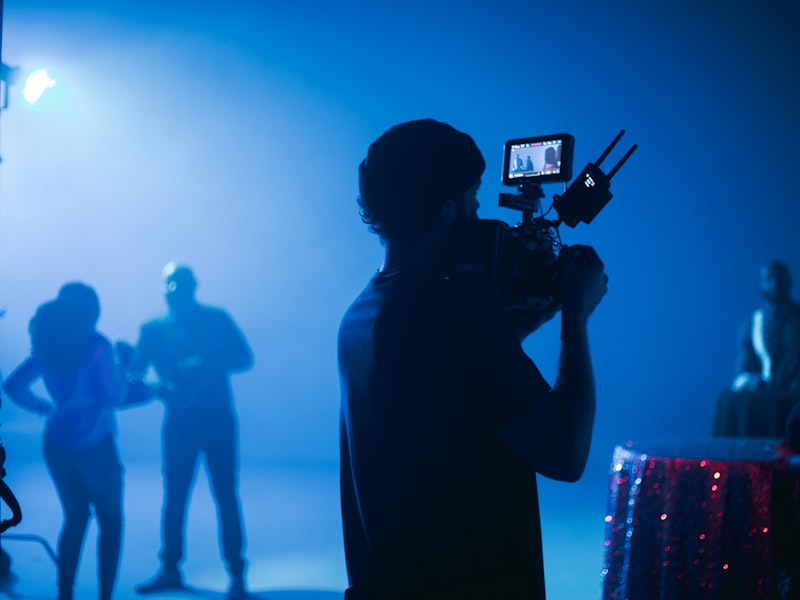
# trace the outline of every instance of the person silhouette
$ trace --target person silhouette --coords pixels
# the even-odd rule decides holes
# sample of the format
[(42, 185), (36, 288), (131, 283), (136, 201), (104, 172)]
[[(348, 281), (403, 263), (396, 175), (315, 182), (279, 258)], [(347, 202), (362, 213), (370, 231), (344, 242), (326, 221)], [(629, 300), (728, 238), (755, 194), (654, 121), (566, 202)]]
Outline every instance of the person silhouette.
[(385, 246), (385, 261), (343, 315), (337, 340), (341, 390), (340, 437), (340, 492), (348, 586), (345, 600), (504, 598), (544, 598), (544, 577), (536, 475), (576, 482), (586, 466), (595, 412), (594, 378), (588, 346), (587, 320), (608, 290), (602, 261), (588, 245), (560, 251), (558, 289), (561, 300), (562, 346), (559, 372), (552, 389), (520, 344), (543, 320), (513, 323), (486, 290), (444, 274), (449, 236), (457, 220), (477, 218), (477, 193), (486, 164), (472, 137), (444, 123), (427, 119), (395, 125), (373, 142), (359, 168), (359, 203), (361, 216)]
[[(80, 282), (71, 282), (62, 286), (56, 299), (40, 305), (30, 323), (31, 355), (11, 373), (4, 383), (4, 389), (10, 399), (25, 409), (46, 417), (43, 448), (46, 465), (55, 485), (63, 509), (64, 519), (58, 542), (58, 600), (71, 600), (82, 547), (90, 516), (93, 511), (99, 526), (98, 549), (99, 600), (110, 600), (117, 578), (121, 551), (123, 470), (116, 443), (115, 408), (119, 405), (126, 382), (126, 374), (117, 361), (111, 342), (95, 329), (100, 315), (100, 304), (94, 288)], [(31, 388), (41, 378), (50, 399), (40, 396)]]
[(729, 390), (719, 396), (715, 417), (714, 434), (724, 436), (767, 437), (782, 437), (789, 412), (800, 399), (800, 305), (791, 298), (792, 277), (786, 262), (772, 259), (760, 268), (760, 288), (764, 303), (750, 314), (750, 319), (739, 329), (734, 379)]
[(525, 170), (528, 171), (534, 171), (534, 164), (529, 154), (526, 159), (526, 163)]
[(558, 164), (558, 160), (556, 150), (553, 146), (548, 146), (545, 151), (543, 171), (555, 170), (559, 168)]
[(162, 271), (167, 307), (166, 314), (143, 325), (131, 361), (132, 374), (141, 378), (152, 365), (158, 378), (159, 393), (165, 403), (165, 419), (162, 438), (163, 473), (165, 490), (162, 514), (162, 546), (160, 554), (161, 569), (151, 580), (137, 586), (136, 591), (143, 594), (182, 588), (183, 582), (180, 565), (184, 558), (184, 532), (186, 508), (198, 461), (203, 455), (217, 507), (220, 524), (222, 553), (230, 575), (229, 600), (246, 597), (243, 527), (238, 490), (237, 426), (228, 374), (252, 368), (252, 353), (244, 337), (228, 313), (221, 309), (200, 304), (195, 297), (197, 284), (194, 274), (188, 266), (170, 262)]

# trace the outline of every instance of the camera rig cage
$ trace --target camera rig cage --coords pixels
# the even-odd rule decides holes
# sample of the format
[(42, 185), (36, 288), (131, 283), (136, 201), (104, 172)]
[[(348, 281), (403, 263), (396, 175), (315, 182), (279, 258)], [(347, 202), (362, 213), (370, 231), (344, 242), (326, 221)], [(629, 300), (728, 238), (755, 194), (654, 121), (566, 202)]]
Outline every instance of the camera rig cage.
[(552, 206), (558, 215), (556, 219), (545, 218), (551, 210), (541, 211), (542, 183), (565, 182), (571, 180), (574, 137), (566, 133), (515, 139), (505, 142), (502, 181), (505, 185), (517, 187), (517, 193), (500, 193), (499, 206), (522, 211), (522, 221), (512, 227), (499, 220), (477, 219), (460, 221), (452, 230), (447, 264), (449, 276), (469, 281), (487, 290), (506, 311), (542, 312), (560, 304), (556, 289), (557, 265), (561, 244), (559, 229), (561, 222), (573, 228), (580, 222), (590, 223), (611, 199), (610, 181), (638, 147), (635, 143), (606, 176), (600, 166), (626, 132), (623, 128), (594, 164), (589, 162), (562, 195), (555, 195)]

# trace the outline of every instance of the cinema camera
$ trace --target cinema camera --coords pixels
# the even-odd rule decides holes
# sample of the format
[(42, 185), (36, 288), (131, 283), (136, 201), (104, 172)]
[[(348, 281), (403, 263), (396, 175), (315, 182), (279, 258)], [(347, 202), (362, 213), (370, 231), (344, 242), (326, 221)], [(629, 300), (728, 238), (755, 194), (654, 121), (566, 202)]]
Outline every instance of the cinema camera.
[[(561, 195), (555, 195), (551, 207), (544, 213), (541, 208), (542, 183), (568, 182), (572, 176), (574, 137), (566, 133), (509, 140), (505, 143), (502, 180), (505, 185), (518, 187), (518, 194), (500, 193), (499, 206), (522, 211), (522, 221), (513, 227), (501, 221), (485, 219), (465, 220), (455, 224), (449, 246), (448, 275), (469, 281), (489, 291), (506, 311), (546, 311), (561, 304), (556, 292), (557, 262), (562, 247), (559, 231), (561, 222), (573, 228), (580, 222), (590, 223), (611, 199), (610, 180), (638, 147), (635, 143), (607, 175), (599, 167), (624, 134), (623, 129), (594, 164), (590, 162)], [(549, 221), (547, 215), (553, 207), (559, 216)]]

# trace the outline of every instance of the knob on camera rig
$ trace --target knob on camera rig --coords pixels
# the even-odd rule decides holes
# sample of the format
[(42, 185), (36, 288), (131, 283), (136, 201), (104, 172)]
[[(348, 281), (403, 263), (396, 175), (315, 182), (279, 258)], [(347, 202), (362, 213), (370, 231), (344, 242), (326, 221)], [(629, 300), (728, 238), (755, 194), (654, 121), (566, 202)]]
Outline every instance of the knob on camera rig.
[(518, 187), (518, 194), (504, 193), (499, 194), (499, 206), (522, 211), (522, 221), (512, 228), (502, 221), (478, 219), (459, 222), (453, 229), (449, 246), (448, 276), (469, 281), (489, 291), (506, 311), (539, 312), (549, 310), (560, 303), (556, 293), (557, 262), (561, 244), (558, 228), (562, 222), (574, 228), (578, 222), (590, 223), (611, 199), (610, 180), (638, 147), (635, 143), (607, 175), (599, 167), (626, 132), (622, 129), (595, 163), (589, 163), (563, 194), (554, 196), (553, 207), (559, 217), (548, 221), (540, 206), (543, 196), (542, 183), (565, 182), (571, 180), (574, 137), (566, 133), (509, 140), (505, 145), (502, 182), (506, 185)]

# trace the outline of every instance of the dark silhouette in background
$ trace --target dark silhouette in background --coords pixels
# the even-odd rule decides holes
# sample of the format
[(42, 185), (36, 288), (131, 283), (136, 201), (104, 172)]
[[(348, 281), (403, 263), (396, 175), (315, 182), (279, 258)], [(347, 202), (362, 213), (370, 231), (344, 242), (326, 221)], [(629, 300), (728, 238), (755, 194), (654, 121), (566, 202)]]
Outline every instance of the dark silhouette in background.
[(595, 390), (586, 329), (587, 319), (607, 291), (602, 262), (589, 246), (565, 248), (560, 255), (558, 288), (562, 304), (562, 345), (557, 379), (552, 389), (523, 350), (520, 341), (557, 311), (532, 316), (529, 323), (511, 322), (485, 291), (443, 275), (443, 262), (449, 229), (457, 219), (477, 219), (477, 191), (486, 163), (471, 137), (430, 119), (397, 125), (375, 140), (359, 168), (361, 216), (386, 247), (385, 262), (342, 318), (338, 347), (341, 384), (341, 498), (348, 585), (346, 599), (422, 598), (545, 598), (536, 473), (565, 482), (580, 479), (588, 456), (595, 411)]
[[(0, 443), (0, 500), (11, 510), (12, 514), (11, 518), (0, 520), (0, 535), (10, 528), (19, 524), (22, 519), (22, 513), (21, 508), (15, 494), (5, 481), (6, 473), (5, 467), (6, 457), (6, 452), (1, 440)], [(0, 542), (0, 589), (8, 582), (11, 575), (11, 558), (4, 550)], [(0, 319), (5, 315), (5, 311), (0, 308)], [(0, 393), (0, 408), (2, 408), (2, 396)]]
[(180, 564), (183, 560), (187, 501), (194, 481), (199, 458), (204, 456), (220, 522), (222, 551), (231, 579), (228, 597), (232, 599), (246, 597), (243, 524), (238, 489), (238, 452), (237, 425), (229, 378), (230, 373), (251, 368), (253, 361), (252, 352), (239, 329), (225, 310), (200, 304), (195, 297), (197, 283), (191, 269), (171, 262), (163, 270), (167, 314), (142, 325), (130, 368), (135, 376), (144, 377), (149, 367), (153, 367), (158, 379), (159, 394), (165, 403), (165, 420), (163, 428), (163, 470), (165, 494), (162, 518), (161, 570), (152, 580), (137, 587), (137, 591), (144, 594), (183, 587)]
[[(95, 329), (100, 313), (100, 306), (95, 290), (84, 284), (75, 282), (63, 285), (56, 300), (40, 305), (30, 323), (31, 354), (6, 380), (4, 388), (9, 397), (22, 407), (46, 417), (43, 450), (45, 461), (56, 488), (64, 513), (64, 520), (58, 543), (58, 600), (71, 600), (82, 547), (92, 508), (99, 524), (98, 552), (99, 560), (99, 599), (111, 599), (119, 568), (122, 528), (122, 468), (115, 440), (116, 428), (114, 411), (120, 400), (126, 376), (116, 360), (111, 343)], [(38, 379), (43, 380), (50, 400), (37, 395), (31, 388)]]
[[(19, 524), (22, 520), (22, 513), (20, 505), (13, 491), (8, 485), (5, 480), (6, 472), (5, 468), (6, 454), (5, 448), (0, 442), (0, 499), (11, 511), (11, 517), (0, 520), (0, 540), (2, 534), (10, 528)], [(8, 580), (11, 575), (11, 557), (0, 547), (0, 590)]]
[(789, 410), (800, 401), (800, 305), (791, 298), (792, 278), (787, 265), (781, 261), (775, 260), (763, 265), (760, 274), (760, 288), (765, 303), (753, 312), (748, 322), (739, 331), (735, 378), (730, 391), (724, 392), (718, 400), (714, 428), (715, 436), (784, 437)]

